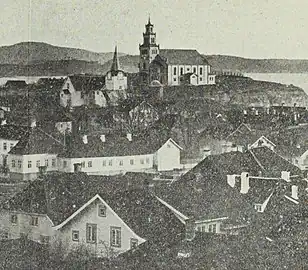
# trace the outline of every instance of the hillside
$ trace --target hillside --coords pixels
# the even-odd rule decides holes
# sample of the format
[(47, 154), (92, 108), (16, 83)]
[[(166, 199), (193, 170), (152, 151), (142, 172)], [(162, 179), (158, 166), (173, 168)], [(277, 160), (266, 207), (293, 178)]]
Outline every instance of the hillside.
[(240, 71), (244, 73), (308, 73), (308, 60), (302, 60), (280, 59), (251, 59), (239, 57), (224, 55), (204, 55), (212, 66), (213, 69), (218, 70), (224, 69), (229, 70), (236, 70)]
[[(104, 63), (112, 58), (114, 52), (99, 53), (81, 49), (55, 46), (46, 43), (38, 42), (23, 42), (12, 45), (0, 47), (0, 64), (29, 64), (33, 62), (42, 62), (49, 61), (66, 60), (73, 59), (82, 60), (90, 62), (92, 61), (96, 61), (100, 63)], [(120, 53), (119, 55), (124, 55)]]

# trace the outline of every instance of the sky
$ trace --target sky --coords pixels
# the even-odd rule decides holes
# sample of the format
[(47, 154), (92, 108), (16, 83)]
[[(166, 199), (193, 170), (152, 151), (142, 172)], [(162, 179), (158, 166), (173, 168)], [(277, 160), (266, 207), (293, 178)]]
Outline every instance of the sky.
[(281, 58), (308, 59), (308, 0), (171, 0), (117, 0), (113, 1), (109, 0), (0, 0), (1, 7), (0, 16), (0, 46), (13, 44), (24, 41), (38, 41), (60, 46), (80, 48), (98, 52), (112, 51), (116, 43), (119, 51), (131, 54), (138, 54), (138, 44), (142, 42), (142, 35), (149, 13), (161, 48), (193, 48), (204, 54), (225, 54), (253, 58)]

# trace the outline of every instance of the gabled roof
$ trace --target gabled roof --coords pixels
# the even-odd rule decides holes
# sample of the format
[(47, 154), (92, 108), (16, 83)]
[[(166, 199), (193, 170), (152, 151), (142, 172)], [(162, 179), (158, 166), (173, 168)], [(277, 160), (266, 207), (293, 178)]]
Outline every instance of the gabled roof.
[(159, 52), (159, 56), (166, 60), (169, 65), (175, 64), (176, 65), (209, 65), (207, 60), (196, 50), (190, 49), (161, 49)]
[(104, 87), (105, 83), (105, 78), (104, 76), (84, 75), (71, 75), (73, 76), (68, 76), (68, 77), (71, 81), (76, 91), (82, 91), (87, 93), (93, 90), (100, 90)]
[(8, 154), (19, 155), (44, 154), (47, 153), (51, 154), (55, 154), (59, 153), (63, 149), (64, 145), (59, 141), (44, 131), (37, 127), (33, 128), (28, 128), (28, 131), (21, 139), (11, 150)]
[(168, 233), (173, 232), (179, 233), (184, 228), (180, 222), (167, 207), (162, 204), (145, 188), (133, 188), (127, 189), (127, 182), (129, 178), (125, 176), (89, 176), (84, 173), (63, 174), (59, 173), (47, 174), (44, 179), (38, 179), (31, 183), (26, 189), (15, 196), (4, 205), (4, 208), (8, 210), (17, 210), (30, 213), (46, 214), (52, 221), (55, 227), (62, 223), (87, 203), (91, 199), (100, 197), (137, 235), (147, 240), (159, 237), (168, 237)]

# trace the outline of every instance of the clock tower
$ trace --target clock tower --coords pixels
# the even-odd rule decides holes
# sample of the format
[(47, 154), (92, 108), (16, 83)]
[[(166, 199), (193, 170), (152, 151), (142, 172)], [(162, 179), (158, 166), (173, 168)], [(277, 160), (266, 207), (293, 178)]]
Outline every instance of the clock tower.
[(150, 64), (159, 53), (159, 45), (156, 44), (156, 34), (153, 30), (153, 24), (151, 24), (150, 18), (149, 16), (148, 22), (145, 26), (145, 33), (143, 33), (143, 43), (141, 46), (139, 43), (139, 54), (140, 52), (139, 61), (139, 72), (141, 77), (141, 81), (146, 84), (148, 84), (150, 75), (149, 72), (149, 66)]

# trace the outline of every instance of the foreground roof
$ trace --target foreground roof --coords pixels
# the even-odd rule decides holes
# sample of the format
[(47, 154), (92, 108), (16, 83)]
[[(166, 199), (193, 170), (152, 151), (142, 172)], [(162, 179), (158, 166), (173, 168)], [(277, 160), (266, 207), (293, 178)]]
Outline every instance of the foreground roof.
[(44, 176), (46, 178), (36, 180), (29, 185), (26, 189), (16, 195), (3, 206), (8, 210), (17, 210), (31, 213), (46, 214), (52, 221), (55, 226), (60, 224), (68, 218), (95, 196), (99, 195), (136, 234), (146, 239), (152, 239), (157, 237), (157, 234), (166, 237), (172, 231), (180, 232), (182, 229), (180, 222), (173, 214), (170, 210), (158, 201), (155, 196), (151, 194), (147, 188), (128, 188), (127, 184), (131, 176), (89, 176), (84, 173), (74, 173), (68, 174), (55, 173)]

